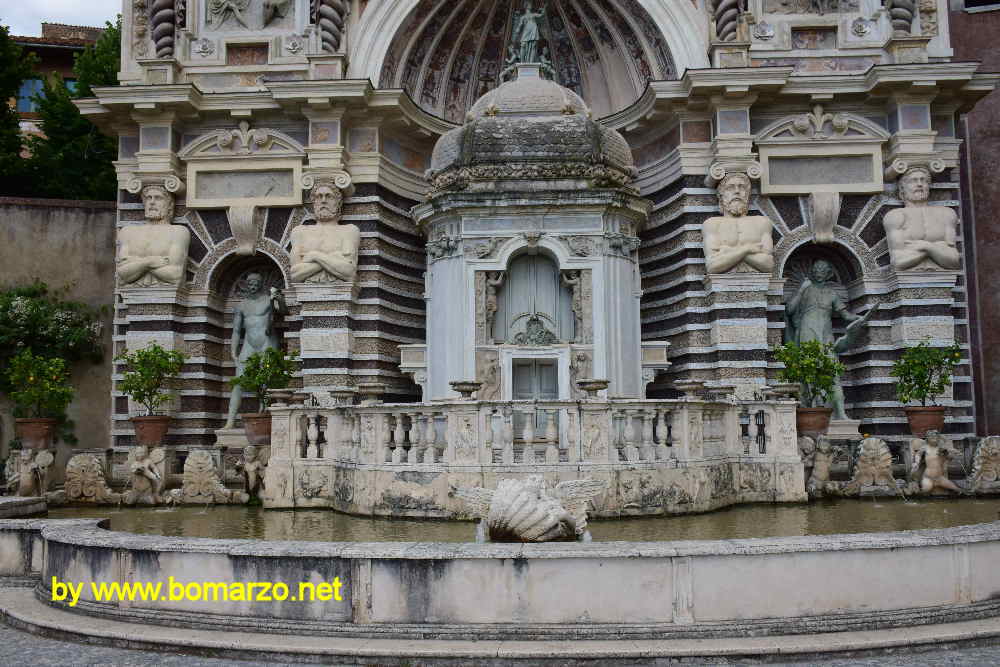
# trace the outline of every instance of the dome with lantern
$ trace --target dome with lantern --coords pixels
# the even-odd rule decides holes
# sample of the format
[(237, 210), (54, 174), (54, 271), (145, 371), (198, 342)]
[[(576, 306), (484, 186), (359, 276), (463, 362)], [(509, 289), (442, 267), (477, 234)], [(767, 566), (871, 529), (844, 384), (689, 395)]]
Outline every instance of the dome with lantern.
[(511, 80), (488, 92), (474, 103), (464, 125), (443, 135), (436, 144), (427, 176), (435, 191), (460, 190), (525, 190), (525, 182), (544, 182), (548, 189), (614, 188), (627, 187), (636, 172), (630, 148), (620, 133), (592, 119), (589, 109), (579, 95), (543, 76), (544, 64), (522, 64), (516, 66)]

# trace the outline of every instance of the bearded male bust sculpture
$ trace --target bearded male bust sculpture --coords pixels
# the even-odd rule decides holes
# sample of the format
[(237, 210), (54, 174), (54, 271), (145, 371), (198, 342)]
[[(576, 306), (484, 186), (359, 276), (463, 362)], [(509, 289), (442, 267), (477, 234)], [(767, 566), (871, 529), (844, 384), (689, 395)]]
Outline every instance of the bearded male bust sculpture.
[(959, 270), (961, 261), (957, 245), (957, 214), (949, 207), (928, 205), (931, 182), (930, 171), (922, 167), (915, 167), (907, 171), (899, 180), (899, 194), (904, 204), (904, 208), (892, 210), (883, 217), (892, 266), (898, 271), (918, 269), (941, 270)]
[(774, 268), (772, 222), (766, 216), (748, 216), (751, 185), (750, 178), (741, 172), (725, 176), (718, 186), (719, 205), (722, 215), (706, 220), (703, 227), (704, 246), (706, 258), (706, 266), (708, 274), (720, 274), (730, 272), (754, 272), (771, 273)]
[(360, 245), (360, 230), (356, 225), (339, 225), (343, 195), (337, 186), (321, 182), (313, 188), (311, 197), (317, 224), (312, 226), (299, 226), (291, 233), (291, 274), (293, 282), (309, 282), (324, 283), (336, 280), (351, 282), (356, 275), (358, 250)]
[(147, 224), (126, 226), (119, 231), (119, 257), (117, 263), (117, 272), (122, 283), (143, 287), (165, 284), (176, 285), (183, 281), (190, 242), (190, 233), (186, 226), (171, 224), (174, 216), (174, 206), (173, 195), (160, 185), (150, 185), (142, 189), (142, 197)]

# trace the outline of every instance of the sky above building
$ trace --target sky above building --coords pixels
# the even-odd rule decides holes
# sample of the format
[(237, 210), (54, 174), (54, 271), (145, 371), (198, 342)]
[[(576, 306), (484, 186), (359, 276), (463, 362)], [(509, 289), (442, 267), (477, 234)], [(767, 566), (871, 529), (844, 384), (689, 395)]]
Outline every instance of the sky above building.
[(42, 22), (103, 27), (106, 21), (114, 22), (116, 16), (121, 12), (122, 0), (29, 0), (3, 0), (0, 4), (0, 24), (9, 26), (11, 34), (23, 36), (40, 36)]

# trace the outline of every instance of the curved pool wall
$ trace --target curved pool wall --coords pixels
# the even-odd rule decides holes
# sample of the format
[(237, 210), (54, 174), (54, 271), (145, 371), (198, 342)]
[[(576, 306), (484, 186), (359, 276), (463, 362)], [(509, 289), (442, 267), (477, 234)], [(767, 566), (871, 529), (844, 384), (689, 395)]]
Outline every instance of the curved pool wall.
[(808, 537), (687, 542), (622, 542), (525, 545), (499, 544), (271, 542), (160, 537), (107, 531), (97, 520), (0, 520), (0, 570), (8, 576), (40, 575), (37, 598), (58, 607), (69, 608), (68, 602), (51, 601), (51, 581), (94, 582), (257, 582), (342, 581), (343, 602), (296, 602), (172, 601), (114, 603), (96, 602), (87, 586), (73, 612), (162, 624), (303, 634), (459, 638), (647, 638), (801, 633), (903, 626), (1000, 615), (1000, 522), (936, 530)]

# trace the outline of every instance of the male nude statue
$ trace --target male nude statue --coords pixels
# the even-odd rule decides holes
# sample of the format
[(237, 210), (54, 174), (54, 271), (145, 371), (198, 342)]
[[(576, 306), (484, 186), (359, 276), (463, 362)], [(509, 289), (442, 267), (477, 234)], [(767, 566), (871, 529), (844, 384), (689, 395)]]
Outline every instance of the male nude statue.
[[(246, 360), (253, 354), (262, 352), (269, 348), (280, 349), (280, 342), (274, 324), (274, 316), (283, 314), (287, 311), (282, 293), (274, 287), (265, 292), (263, 276), (254, 272), (247, 275), (245, 282), (248, 296), (234, 308), (233, 330), (231, 342), (231, 352), (237, 367), (237, 376), (243, 373)], [(227, 420), (224, 428), (233, 429), (243, 395), (243, 389), (237, 386), (232, 389)]]
[(723, 215), (710, 218), (704, 224), (703, 231), (707, 270), (708, 274), (720, 274), (732, 271), (771, 273), (774, 268), (772, 222), (766, 216), (748, 216), (751, 185), (749, 177), (741, 172), (725, 176), (718, 186), (719, 207)]
[(957, 246), (957, 215), (950, 207), (928, 205), (931, 181), (930, 171), (922, 167), (914, 167), (906, 172), (899, 181), (899, 194), (905, 205), (903, 209), (894, 209), (884, 216), (884, 224), (893, 267), (898, 271), (914, 269), (935, 269), (956, 270), (960, 268), (960, 256)]
[(961, 494), (965, 492), (949, 479), (947, 468), (952, 451), (947, 445), (946, 439), (936, 430), (929, 430), (922, 441), (916, 438), (911, 446), (923, 444), (914, 457), (911, 473), (911, 478), (915, 481), (919, 480), (920, 490), (924, 493), (930, 493), (935, 489), (945, 489)]
[(160, 185), (149, 185), (142, 190), (145, 217), (149, 222), (145, 224), (126, 226), (119, 231), (119, 256), (117, 264), (117, 272), (122, 283), (146, 287), (159, 284), (178, 284), (183, 280), (190, 241), (190, 233), (186, 226), (171, 224), (174, 213), (173, 196)]
[(335, 280), (352, 281), (356, 275), (358, 250), (360, 245), (360, 229), (354, 225), (338, 225), (343, 197), (339, 189), (330, 184), (322, 183), (313, 187), (312, 196), (315, 218), (318, 224), (313, 226), (300, 226), (293, 230), (291, 237), (291, 274), (293, 282), (331, 282)]

